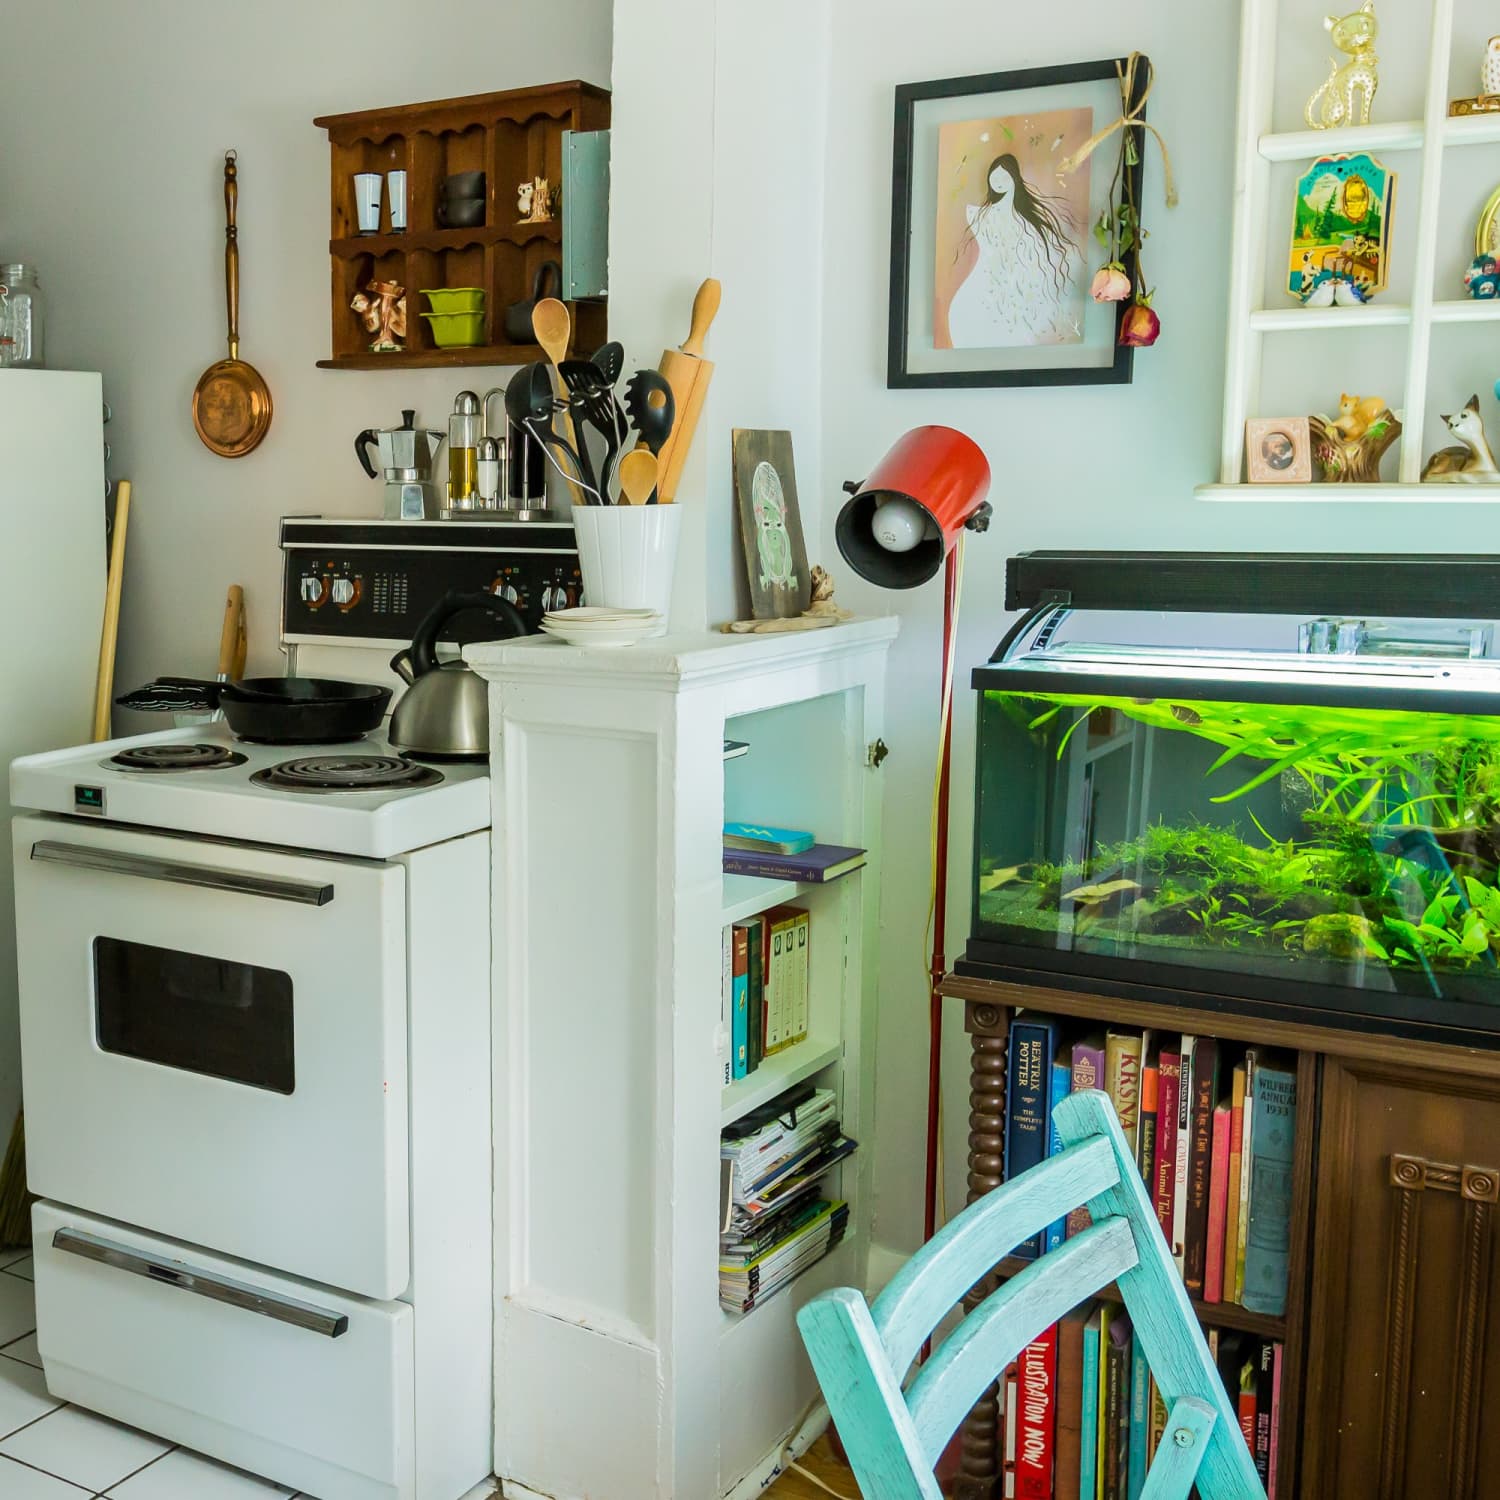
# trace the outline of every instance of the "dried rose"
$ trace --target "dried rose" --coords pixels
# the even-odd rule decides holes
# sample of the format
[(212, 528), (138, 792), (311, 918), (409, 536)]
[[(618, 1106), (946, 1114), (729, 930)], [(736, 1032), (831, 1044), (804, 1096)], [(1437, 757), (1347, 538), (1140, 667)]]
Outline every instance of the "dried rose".
[(1091, 296), (1097, 303), (1121, 302), (1131, 294), (1131, 280), (1120, 263), (1114, 262), (1105, 266), (1096, 273), (1091, 286)]
[(1149, 347), (1157, 341), (1160, 333), (1160, 319), (1150, 304), (1151, 294), (1142, 293), (1124, 313), (1119, 334), (1119, 344), (1128, 347)]

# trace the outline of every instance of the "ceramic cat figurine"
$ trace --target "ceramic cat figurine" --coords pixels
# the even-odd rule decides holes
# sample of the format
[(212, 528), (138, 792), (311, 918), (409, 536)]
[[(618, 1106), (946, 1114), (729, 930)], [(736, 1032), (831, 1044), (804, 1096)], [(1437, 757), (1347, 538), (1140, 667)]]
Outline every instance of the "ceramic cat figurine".
[(1441, 416), (1450, 432), (1460, 440), (1460, 445), (1440, 449), (1427, 461), (1421, 476), (1422, 482), (1500, 483), (1500, 469), (1486, 438), (1476, 393), (1459, 413)]
[[(1372, 104), (1378, 87), (1378, 58), (1373, 50), (1378, 31), (1373, 0), (1368, 0), (1360, 9), (1342, 17), (1325, 16), (1324, 24), (1335, 47), (1350, 58), (1341, 67), (1337, 58), (1331, 60), (1329, 76), (1308, 101), (1305, 111), (1306, 124), (1312, 129), (1326, 129), (1349, 125), (1369, 123)], [(1356, 115), (1356, 94), (1359, 98), (1359, 109)]]

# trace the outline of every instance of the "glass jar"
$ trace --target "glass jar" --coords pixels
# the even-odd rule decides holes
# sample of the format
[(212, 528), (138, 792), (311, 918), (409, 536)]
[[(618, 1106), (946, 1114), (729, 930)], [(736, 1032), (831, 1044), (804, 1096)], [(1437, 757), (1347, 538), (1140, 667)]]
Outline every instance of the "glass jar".
[(43, 368), (43, 300), (35, 268), (27, 264), (13, 263), (0, 266), (0, 367)]

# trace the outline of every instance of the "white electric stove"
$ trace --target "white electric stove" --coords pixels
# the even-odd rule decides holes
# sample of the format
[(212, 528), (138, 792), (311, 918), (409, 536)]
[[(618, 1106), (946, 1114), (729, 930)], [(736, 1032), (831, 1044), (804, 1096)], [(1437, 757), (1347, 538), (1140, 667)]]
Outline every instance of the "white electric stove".
[[(29, 1187), (41, 1197), (33, 1212), (39, 1350), (51, 1392), (324, 1500), (457, 1500), (491, 1472), (493, 1424), (489, 785), (485, 763), (418, 763), (395, 754), (381, 733), (338, 746), (266, 746), (237, 741), (222, 724), (201, 724), (21, 759), (11, 767)], [(487, 528), (383, 527), (287, 522), (282, 640), (304, 673), (390, 682), (386, 661), (446, 587), (504, 586), (538, 612), (523, 586), (576, 563), (550, 534), (536, 556)], [(323, 587), (335, 571), (352, 587)]]

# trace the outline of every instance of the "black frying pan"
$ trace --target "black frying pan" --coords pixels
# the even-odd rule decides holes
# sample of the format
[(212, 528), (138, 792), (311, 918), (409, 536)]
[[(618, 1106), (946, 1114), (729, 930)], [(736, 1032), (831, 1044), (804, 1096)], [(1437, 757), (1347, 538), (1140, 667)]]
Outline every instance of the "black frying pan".
[(168, 677), (116, 699), (118, 705), (143, 711), (200, 712), (221, 709), (232, 732), (241, 739), (272, 744), (335, 743), (359, 738), (379, 725), (393, 691), (389, 687), (328, 679), (291, 677), (251, 679), (224, 683)]

